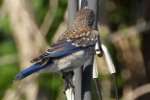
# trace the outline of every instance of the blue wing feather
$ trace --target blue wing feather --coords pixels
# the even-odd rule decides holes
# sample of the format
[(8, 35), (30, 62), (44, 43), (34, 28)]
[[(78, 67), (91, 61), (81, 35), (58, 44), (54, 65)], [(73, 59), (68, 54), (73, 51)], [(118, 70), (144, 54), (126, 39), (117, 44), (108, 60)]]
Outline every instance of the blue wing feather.
[(15, 80), (20, 80), (36, 72), (40, 71), (40, 70), (45, 68), (49, 66), (49, 65), (53, 63), (50, 61), (49, 62), (44, 64), (38, 63), (33, 64), (29, 67), (23, 70), (17, 74)]
[[(71, 42), (63, 41), (60, 43), (60, 42), (51, 46), (53, 47), (41, 55), (37, 58), (36, 58), (31, 61), (36, 63), (33, 64), (29, 67), (25, 69), (16, 75), (16, 80), (20, 80), (32, 74), (33, 73), (40, 71), (42, 69), (43, 69), (53, 63), (53, 59), (64, 57), (80, 50), (88, 48), (86, 47), (78, 47), (74, 45), (73, 46)], [(88, 46), (92, 46), (94, 45), (90, 45)], [(47, 61), (46, 63), (44, 62)]]
[[(32, 62), (35, 62), (40, 61), (44, 59), (49, 58), (51, 59), (64, 57), (69, 55), (80, 50), (87, 48), (88, 47), (78, 47), (74, 45), (73, 46), (71, 42), (64, 41), (60, 41), (62, 42), (58, 42), (57, 44), (52, 45), (51, 49), (48, 49), (48, 50), (38, 57), (32, 60)], [(90, 45), (88, 46), (92, 46), (94, 45)]]
[(73, 45), (69, 42), (64, 42), (66, 43), (62, 43), (64, 44), (62, 45), (58, 48), (54, 49), (54, 50), (49, 52), (48, 50), (47, 54), (48, 53), (47, 57), (58, 58), (59, 57), (63, 57), (78, 51), (84, 48), (79, 47), (75, 47), (77, 46)]

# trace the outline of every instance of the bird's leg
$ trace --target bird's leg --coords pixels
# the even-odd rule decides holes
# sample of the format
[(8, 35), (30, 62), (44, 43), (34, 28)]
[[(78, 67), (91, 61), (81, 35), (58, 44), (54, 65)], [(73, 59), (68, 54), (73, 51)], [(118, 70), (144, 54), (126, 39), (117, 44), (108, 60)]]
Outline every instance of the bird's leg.
[(74, 89), (73, 81), (72, 80), (74, 73), (73, 71), (68, 71), (70, 72), (62, 72), (64, 81), (65, 81), (65, 91), (70, 88)]

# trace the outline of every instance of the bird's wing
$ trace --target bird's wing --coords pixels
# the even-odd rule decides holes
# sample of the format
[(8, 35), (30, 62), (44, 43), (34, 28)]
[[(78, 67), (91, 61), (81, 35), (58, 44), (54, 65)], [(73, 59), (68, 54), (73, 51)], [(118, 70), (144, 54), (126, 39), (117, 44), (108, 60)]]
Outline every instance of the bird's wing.
[(32, 65), (23, 70), (17, 74), (15, 79), (18, 80), (24, 79), (26, 77), (32, 74), (33, 73), (37, 72), (43, 69), (44, 69), (50, 65), (54, 64), (53, 63), (53, 59), (54, 59), (66, 56), (72, 54), (74, 52), (76, 52), (82, 49), (86, 49), (85, 48), (77, 47), (71, 44), (73, 43), (70, 42), (65, 41), (61, 41), (57, 42), (58, 43), (51, 45), (53, 46), (41, 55), (38, 57), (33, 59), (31, 62), (35, 62)]
[[(43, 69), (51, 64), (53, 64), (53, 59), (64, 57), (80, 50), (86, 49), (86, 48), (90, 47), (94, 47), (95, 45), (95, 36), (89, 35), (90, 36), (84, 35), (87, 33), (83, 33), (85, 34), (79, 37), (76, 37), (72, 38), (70, 36), (68, 40), (68, 37), (66, 38), (61, 39), (56, 42), (56, 43), (52, 45), (50, 49), (49, 49), (38, 57), (33, 59), (32, 62), (34, 62), (33, 64), (19, 73), (17, 74), (16, 79), (16, 80), (20, 80), (32, 74), (33, 73), (37, 72)], [(88, 37), (90, 39), (87, 39)], [(89, 34), (88, 32), (87, 34)], [(86, 39), (84, 39), (85, 37)], [(92, 38), (94, 39), (91, 39)]]
[(57, 42), (58, 43), (51, 45), (53, 46), (41, 55), (38, 57), (33, 59), (31, 62), (33, 62), (33, 64), (20, 72), (16, 75), (16, 80), (20, 80), (32, 74), (33, 73), (37, 72), (43, 69), (44, 69), (50, 65), (53, 64), (53, 59), (54, 59), (58, 58), (63, 57), (79, 50), (84, 49), (82, 48), (81, 48), (74, 46), (69, 42), (63, 41), (61, 41)]
[[(68, 34), (67, 35), (68, 31), (64, 36), (61, 37), (64, 37), (60, 39), (54, 44), (50, 46), (52, 47), (38, 57), (33, 59), (31, 62), (35, 62), (42, 61), (46, 59), (51, 59), (63, 57), (69, 55), (82, 49), (87, 49), (85, 48), (95, 46), (97, 35), (97, 31), (90, 31), (82, 30), (84, 31), (79, 31), (81, 32), (80, 34), (76, 32), (76, 36), (74, 32), (70, 31), (69, 31), (70, 34)], [(92, 32), (94, 33), (89, 33)], [(69, 35), (71, 34), (72, 34), (73, 35)]]
[(78, 47), (74, 45), (71, 44), (73, 43), (66, 41), (60, 41), (56, 43), (51, 46), (51, 48), (46, 51), (38, 57), (33, 59), (31, 62), (40, 62), (47, 59), (54, 59), (63, 57), (71, 54), (75, 52), (85, 48), (86, 47), (82, 48), (84, 47)]

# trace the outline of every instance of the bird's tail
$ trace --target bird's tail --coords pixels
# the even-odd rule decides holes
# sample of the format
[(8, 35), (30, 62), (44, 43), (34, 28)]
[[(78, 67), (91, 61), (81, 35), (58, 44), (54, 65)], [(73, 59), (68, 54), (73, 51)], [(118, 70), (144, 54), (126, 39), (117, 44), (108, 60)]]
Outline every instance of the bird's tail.
[(47, 67), (51, 64), (53, 63), (50, 61), (48, 62), (43, 64), (39, 63), (35, 63), (33, 64), (29, 67), (23, 70), (16, 75), (15, 80), (21, 80), (32, 74), (41, 70)]

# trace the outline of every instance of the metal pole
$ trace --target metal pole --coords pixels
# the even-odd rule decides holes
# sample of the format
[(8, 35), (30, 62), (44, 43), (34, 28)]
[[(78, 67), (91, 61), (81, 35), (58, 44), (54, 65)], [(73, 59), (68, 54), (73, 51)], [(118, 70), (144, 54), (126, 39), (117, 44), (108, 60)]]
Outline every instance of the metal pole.
[(93, 80), (95, 84), (95, 86), (96, 92), (98, 97), (97, 100), (102, 100), (102, 95), (101, 88), (102, 90), (100, 82), (98, 78), (98, 68), (96, 60), (96, 56), (94, 57), (93, 68), (93, 75), (92, 73), (93, 77)]
[[(83, 76), (82, 79), (82, 100), (92, 100), (91, 91), (91, 87), (92, 73), (93, 61), (92, 61), (91, 60), (91, 64), (87, 66), (84, 66), (82, 76)], [(97, 29), (97, 8), (98, 0), (87, 0), (88, 2), (88, 7), (94, 11), (95, 15), (96, 15), (95, 20), (94, 28)], [(93, 59), (94, 61), (94, 56), (93, 54)]]
[(116, 100), (119, 100), (118, 91), (117, 84), (116, 75), (116, 71), (115, 66), (113, 62), (109, 52), (108, 51), (107, 47), (103, 44), (102, 43), (102, 48), (104, 52), (104, 56), (107, 64), (108, 65), (108, 69), (110, 73), (112, 78), (113, 84), (115, 91)]
[(78, 9), (78, 0), (68, 0), (68, 24), (70, 27), (73, 21), (75, 16)]
[(82, 100), (92, 100), (91, 91), (91, 84), (92, 76), (92, 72), (93, 60), (90, 65), (86, 66), (84, 66), (82, 76)]
[(95, 15), (96, 15), (95, 20), (94, 28), (98, 29), (97, 28), (98, 18), (98, 8), (99, 0), (88, 0), (88, 7), (94, 11)]
[[(82, 69), (80, 68), (78, 68), (74, 70), (73, 84), (74, 84), (75, 89), (74, 93), (75, 91), (75, 100), (81, 100), (81, 83), (82, 77), (81, 72), (82, 74)], [(76, 13), (78, 9), (78, 0), (68, 0), (68, 18), (69, 20), (68, 19), (69, 22), (68, 24), (70, 27), (74, 19)]]

